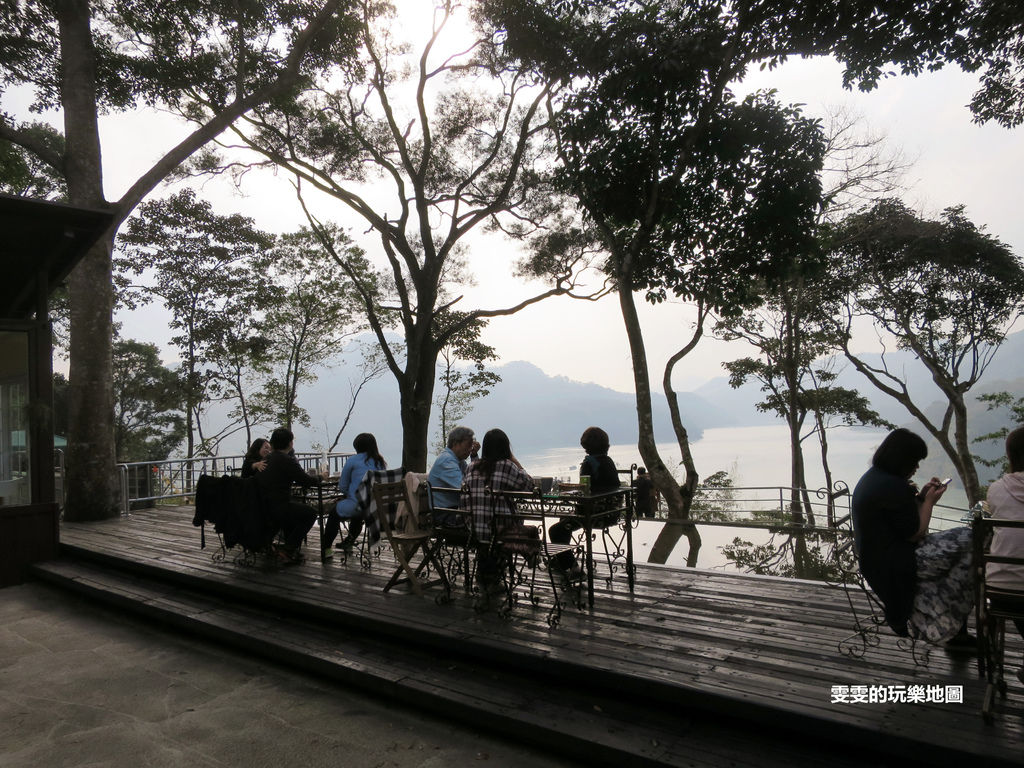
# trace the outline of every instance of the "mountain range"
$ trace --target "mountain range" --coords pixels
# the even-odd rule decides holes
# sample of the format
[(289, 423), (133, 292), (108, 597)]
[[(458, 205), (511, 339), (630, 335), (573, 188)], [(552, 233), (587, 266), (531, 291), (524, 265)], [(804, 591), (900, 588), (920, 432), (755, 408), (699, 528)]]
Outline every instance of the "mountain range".
[[(619, 392), (593, 383), (579, 382), (563, 376), (549, 376), (530, 362), (516, 361), (492, 368), (503, 378), (486, 397), (476, 402), (471, 414), (462, 420), (480, 434), (495, 425), (508, 432), (515, 450), (523, 454), (551, 448), (574, 445), (583, 430), (594, 423), (606, 429), (613, 443), (635, 443), (637, 434), (634, 394)], [(680, 409), (691, 440), (696, 440), (708, 428), (780, 424), (774, 414), (758, 412), (756, 405), (764, 396), (753, 382), (736, 389), (729, 387), (726, 376), (711, 380), (693, 391), (679, 393)], [(388, 373), (365, 387), (336, 450), (349, 450), (353, 436), (362, 431), (374, 432), (383, 454), (394, 461), (402, 454), (397, 385)], [(317, 382), (301, 391), (300, 402), (312, 418), (311, 430), (297, 429), (297, 448), (308, 449), (313, 442), (330, 445), (350, 400), (345, 360), (336, 367), (323, 372)], [(1024, 396), (1024, 331), (1009, 335), (989, 367), (982, 382), (969, 395), (973, 432), (981, 435), (996, 428), (1005, 414), (987, 412), (975, 397), (986, 392), (1005, 391)], [(913, 399), (933, 412), (943, 407), (929, 374), (910, 352), (898, 351), (886, 355), (889, 369), (905, 373)], [(836, 384), (862, 392), (884, 419), (915, 429), (915, 422), (902, 406), (876, 389), (849, 364), (843, 366)], [(658, 440), (673, 440), (667, 404), (663, 393), (653, 394), (655, 433)], [(436, 425), (431, 429), (431, 444), (438, 440)], [(868, 363), (879, 363), (879, 356), (865, 355)]]

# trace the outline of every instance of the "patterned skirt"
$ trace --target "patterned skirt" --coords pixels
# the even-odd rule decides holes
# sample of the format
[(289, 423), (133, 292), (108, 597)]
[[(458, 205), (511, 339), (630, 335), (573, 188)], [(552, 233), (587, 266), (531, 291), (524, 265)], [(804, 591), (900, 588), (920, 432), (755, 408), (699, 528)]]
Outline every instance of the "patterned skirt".
[(972, 555), (972, 530), (967, 527), (959, 527), (927, 535), (916, 548), (917, 586), (909, 626), (911, 636), (935, 644), (945, 643), (960, 631), (973, 608), (974, 594), (971, 569)]

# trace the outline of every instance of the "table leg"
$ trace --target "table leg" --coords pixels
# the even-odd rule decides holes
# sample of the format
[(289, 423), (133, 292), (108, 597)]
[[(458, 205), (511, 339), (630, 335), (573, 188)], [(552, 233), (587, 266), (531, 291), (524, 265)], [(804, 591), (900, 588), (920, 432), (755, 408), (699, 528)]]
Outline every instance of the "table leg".
[(630, 592), (633, 593), (635, 585), (635, 567), (633, 559), (632, 530), (632, 498), (626, 503), (626, 539), (627, 543), (626, 560), (628, 587)]
[(322, 484), (318, 484), (317, 490), (318, 496), (317, 517), (320, 536), (320, 555), (321, 563), (326, 563), (325, 550), (324, 509), (323, 504), (323, 489)]
[(586, 542), (586, 565), (588, 592), (588, 606), (592, 610), (594, 606), (594, 593), (593, 589), (594, 581), (593, 535), (591, 514), (587, 514), (585, 520)]

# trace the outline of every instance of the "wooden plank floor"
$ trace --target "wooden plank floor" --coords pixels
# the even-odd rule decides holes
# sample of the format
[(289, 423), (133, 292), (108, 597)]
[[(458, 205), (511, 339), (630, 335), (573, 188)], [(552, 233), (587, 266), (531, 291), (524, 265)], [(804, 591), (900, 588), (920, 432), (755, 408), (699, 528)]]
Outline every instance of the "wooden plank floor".
[[(1020, 763), (1024, 754), (1024, 689), (1012, 673), (1021, 662), (1022, 646), (1016, 635), (1008, 641), (1010, 697), (999, 703), (995, 724), (986, 726), (979, 714), (984, 687), (974, 661), (933, 650), (928, 667), (919, 669), (889, 634), (861, 660), (839, 654), (836, 643), (849, 634), (850, 618), (843, 591), (822, 584), (693, 569), (639, 566), (636, 592), (629, 594), (623, 579), (609, 591), (599, 580), (593, 612), (567, 608), (557, 629), (546, 625), (547, 604), (518, 606), (510, 620), (475, 612), (464, 595), (447, 605), (436, 605), (432, 589), (420, 598), (399, 587), (386, 595), (381, 589), (391, 569), (385, 556), (367, 572), (354, 563), (312, 561), (278, 570), (211, 562), (212, 547), (201, 550), (190, 506), (133, 512), (129, 517), (95, 523), (63, 523), (62, 545), (103, 558), (127, 560), (146, 570), (217, 589), (221, 595), (254, 595), (310, 618), (409, 639), (420, 647), (459, 648), (479, 659), (498, 659), (532, 673), (587, 680), (623, 694), (783, 728), (853, 745), (869, 740), (894, 756), (948, 764), (953, 754), (977, 755), (984, 762)], [(964, 703), (832, 703), (833, 685), (963, 685)], [(311, 554), (318, 548), (316, 527), (307, 543)]]

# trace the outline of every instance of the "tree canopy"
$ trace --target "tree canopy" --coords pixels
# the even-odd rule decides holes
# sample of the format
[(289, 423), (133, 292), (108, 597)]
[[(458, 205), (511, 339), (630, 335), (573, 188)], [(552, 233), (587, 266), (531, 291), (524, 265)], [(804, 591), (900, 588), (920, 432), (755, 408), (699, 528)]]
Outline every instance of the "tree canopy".
[[(328, 59), (338, 59), (349, 44), (352, 19), (343, 0), (269, 0), (186, 0), (170, 3), (147, 0), (113, 0), (104, 3), (79, 0), (0, 0), (0, 89), (20, 88), (31, 94), (33, 110), (59, 109), (63, 123), (62, 142), (48, 140), (29, 124), (0, 113), (0, 139), (18, 146), (61, 178), (71, 204), (113, 211), (115, 220), (110, 231), (96, 243), (69, 278), (70, 418), (68, 438), (67, 519), (93, 519), (117, 514), (112, 381), (112, 249), (115, 232), (139, 202), (186, 159), (253, 106), (275, 98), (286, 98), (293, 88)], [(192, 116), (197, 127), (176, 145), (158, 150), (158, 159), (135, 179), (116, 202), (105, 199), (99, 117), (104, 113), (130, 111), (143, 106), (169, 107)]]
[[(641, 290), (654, 302), (670, 294), (728, 311), (758, 301), (756, 274), (770, 283), (800, 255), (814, 251), (813, 226), (820, 188), (823, 141), (817, 123), (765, 92), (737, 100), (728, 88), (756, 60), (773, 60), (794, 43), (788, 18), (778, 10), (722, 3), (655, 4), (611, 0), (601, 3), (529, 3), (525, 13), (515, 3), (493, 2), (483, 4), (504, 33), (509, 57), (553, 83), (550, 108), (559, 164), (555, 182), (580, 202), (585, 226), (607, 254), (604, 268), (617, 291), (632, 356), (639, 422), (639, 450), (673, 517), (685, 518), (698, 480), (682, 425), (677, 418), (676, 429), (687, 470), (685, 495), (659, 455), (653, 433), (652, 402), (645, 345), (633, 294)], [(672, 542), (656, 546), (652, 558), (666, 557)], [(700, 542), (689, 532), (692, 556)]]
[[(979, 381), (1012, 323), (1024, 313), (1024, 266), (1007, 246), (966, 218), (963, 206), (947, 208), (938, 219), (924, 219), (897, 200), (886, 200), (843, 220), (831, 234), (835, 278), (849, 293), (842, 329), (846, 356), (879, 389), (898, 400), (941, 445), (958, 471), (971, 504), (981, 499), (979, 481), (969, 446), (965, 394)], [(899, 348), (912, 351), (926, 367), (947, 404), (938, 420), (929, 419), (920, 404), (912, 401), (902, 372), (890, 370), (884, 362), (873, 364), (852, 349), (850, 328), (857, 316), (865, 316), (893, 338)]]
[[(446, 33), (462, 4), (448, 0), (438, 0), (429, 28), (414, 30), (420, 36), (412, 43), (401, 38), (392, 5), (378, 2), (356, 2), (363, 18), (351, 42), (359, 48), (355, 60), (337, 60), (334, 75), (311, 82), (295, 99), (274, 101), (254, 111), (234, 128), (242, 143), (293, 175), (305, 206), (310, 188), (331, 197), (345, 214), (353, 214), (380, 241), (367, 260), (355, 261), (335, 248), (326, 217), (307, 206), (310, 224), (355, 289), (387, 365), (398, 384), (403, 432), (403, 467), (425, 470), (438, 355), (463, 329), (490, 318), (511, 314), (537, 301), (570, 290), (574, 265), (564, 263), (552, 286), (498, 308), (465, 306), (463, 286), (473, 281), (467, 258), (470, 239), (478, 232), (528, 234), (535, 231), (555, 207), (545, 165), (546, 87), (494, 64), (491, 39), (481, 36), (457, 50)], [(402, 344), (394, 344), (394, 329), (400, 329)], [(366, 183), (375, 184), (371, 200)]]

